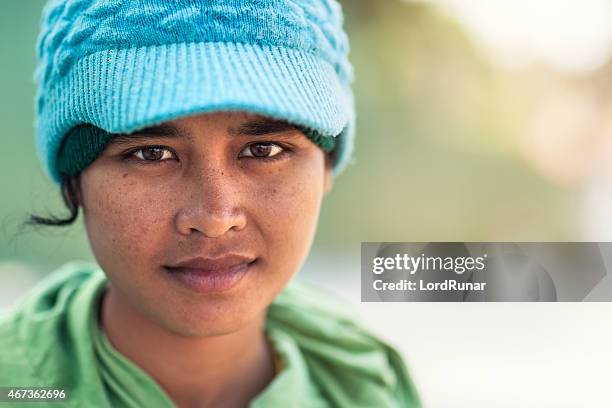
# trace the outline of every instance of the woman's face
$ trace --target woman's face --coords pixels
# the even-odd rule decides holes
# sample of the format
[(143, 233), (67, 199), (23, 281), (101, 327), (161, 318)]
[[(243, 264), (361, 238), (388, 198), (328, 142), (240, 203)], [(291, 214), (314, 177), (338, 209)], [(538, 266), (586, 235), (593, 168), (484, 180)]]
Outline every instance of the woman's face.
[[(222, 112), (182, 118), (123, 137), (117, 136), (81, 175), (81, 201), (86, 229), (95, 257), (108, 276), (113, 288), (126, 301), (159, 325), (175, 333), (188, 336), (216, 335), (236, 331), (260, 316), (304, 261), (312, 242), (322, 199), (331, 186), (331, 165), (323, 151), (298, 130), (286, 124), (260, 116), (239, 112)], [(201, 262), (180, 269), (177, 264), (199, 257)]]

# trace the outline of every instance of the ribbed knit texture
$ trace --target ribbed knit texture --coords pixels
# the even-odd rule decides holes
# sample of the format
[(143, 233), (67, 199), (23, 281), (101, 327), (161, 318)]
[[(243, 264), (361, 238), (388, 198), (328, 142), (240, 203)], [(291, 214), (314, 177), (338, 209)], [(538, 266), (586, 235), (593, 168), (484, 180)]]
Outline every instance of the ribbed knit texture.
[(39, 155), (49, 175), (58, 183), (60, 178), (57, 162), (58, 151), (66, 134), (77, 125), (89, 123), (111, 133), (126, 133), (186, 115), (223, 110), (243, 110), (289, 121), (320, 137), (337, 137), (334, 172), (338, 174), (350, 158), (354, 134), (354, 104), (351, 90), (352, 70), (347, 58), (348, 42), (342, 27), (342, 15), (339, 5), (334, 0), (209, 0), (205, 1), (119, 0), (49, 1), (43, 12), (37, 52), (39, 62), (36, 73), (38, 85), (36, 112), (36, 142)]

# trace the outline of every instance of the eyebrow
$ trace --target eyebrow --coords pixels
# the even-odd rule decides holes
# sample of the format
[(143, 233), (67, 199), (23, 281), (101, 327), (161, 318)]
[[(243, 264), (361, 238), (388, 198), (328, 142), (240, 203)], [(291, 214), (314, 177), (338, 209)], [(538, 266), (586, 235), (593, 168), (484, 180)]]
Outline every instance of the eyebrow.
[(234, 129), (230, 129), (230, 134), (238, 136), (259, 136), (290, 131), (299, 130), (297, 126), (286, 121), (269, 118), (260, 118), (258, 119), (250, 120), (242, 124)]
[[(286, 121), (269, 118), (258, 118), (243, 123), (236, 127), (231, 127), (227, 130), (231, 136), (262, 136), (270, 134), (299, 130), (297, 126)], [(119, 134), (111, 140), (111, 143), (118, 146), (139, 141), (144, 141), (149, 139), (162, 137), (165, 138), (178, 138), (191, 139), (192, 137), (188, 132), (181, 128), (173, 125), (163, 124), (158, 125), (145, 128), (126, 134)]]
[(192, 137), (182, 129), (172, 125), (163, 124), (145, 128), (126, 134), (120, 134), (114, 137), (109, 143), (120, 146), (126, 144), (132, 143), (135, 141), (145, 141), (149, 139), (162, 137), (167, 138), (183, 138), (188, 139)]

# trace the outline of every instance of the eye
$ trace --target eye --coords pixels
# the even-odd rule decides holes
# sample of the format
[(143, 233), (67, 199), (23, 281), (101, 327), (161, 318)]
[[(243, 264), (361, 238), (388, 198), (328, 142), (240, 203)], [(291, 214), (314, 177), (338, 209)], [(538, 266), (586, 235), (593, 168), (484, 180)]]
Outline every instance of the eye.
[(163, 161), (176, 159), (175, 154), (169, 149), (164, 147), (158, 146), (150, 146), (148, 147), (140, 148), (132, 151), (128, 156), (134, 156), (142, 161), (155, 162), (159, 162)]
[(240, 152), (239, 157), (249, 157), (266, 158), (270, 158), (279, 154), (283, 152), (285, 149), (277, 144), (270, 142), (256, 142), (258, 143), (253, 143), (247, 146)]

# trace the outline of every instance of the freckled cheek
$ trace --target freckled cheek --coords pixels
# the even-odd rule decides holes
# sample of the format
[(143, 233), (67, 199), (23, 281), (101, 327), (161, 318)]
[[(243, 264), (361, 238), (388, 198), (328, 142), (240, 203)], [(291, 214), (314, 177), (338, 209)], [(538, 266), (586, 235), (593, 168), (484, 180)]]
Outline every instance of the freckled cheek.
[(276, 261), (283, 264), (284, 271), (289, 266), (297, 266), (309, 249), (315, 229), (322, 197), (322, 185), (316, 183), (318, 175), (307, 172), (302, 172), (294, 174), (287, 174), (276, 182), (262, 183), (262, 187), (254, 194), (257, 222), (262, 227), (267, 243), (269, 252)]
[(100, 251), (109, 252), (123, 257), (127, 260), (136, 258), (149, 259), (161, 250), (169, 232), (171, 212), (169, 208), (169, 201), (160, 198), (159, 192), (151, 192), (145, 189), (128, 186), (115, 186), (112, 190), (96, 191), (88, 197), (86, 220), (91, 237), (92, 245), (98, 247)]

